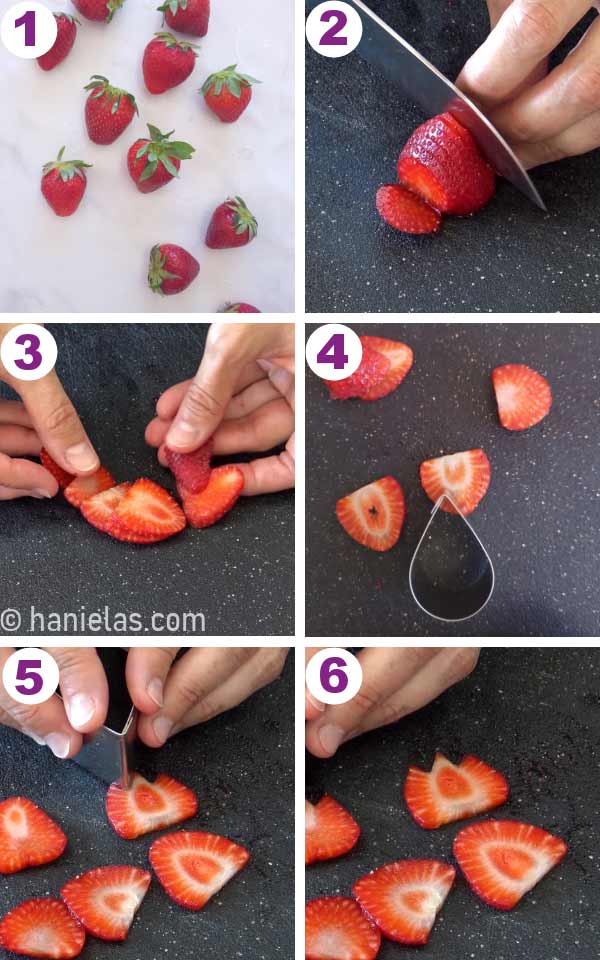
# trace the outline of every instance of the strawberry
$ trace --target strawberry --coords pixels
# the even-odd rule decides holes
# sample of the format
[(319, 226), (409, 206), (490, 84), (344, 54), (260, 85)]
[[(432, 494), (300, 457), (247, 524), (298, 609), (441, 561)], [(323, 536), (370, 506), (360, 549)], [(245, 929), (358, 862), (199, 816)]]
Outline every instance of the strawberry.
[(148, 44), (145, 49), (142, 66), (145, 84), (148, 91), (152, 94), (160, 94), (184, 82), (193, 71), (197, 54), (195, 53), (196, 45), (185, 41), (179, 41), (171, 33), (159, 32)]
[(257, 313), (262, 312), (255, 307), (247, 303), (242, 302), (238, 303), (229, 304), (220, 312), (227, 313)]
[(108, 866), (93, 869), (67, 882), (61, 889), (61, 896), (73, 917), (93, 936), (106, 941), (122, 941), (126, 939), (135, 915), (142, 902), (151, 882), (151, 873), (133, 866)]
[(84, 169), (93, 166), (79, 160), (66, 161), (62, 159), (65, 148), (64, 145), (60, 150), (56, 161), (44, 164), (41, 185), (42, 194), (57, 215), (63, 217), (71, 216), (77, 210), (85, 192), (87, 184), (87, 180)]
[(153, 246), (150, 256), (148, 274), (148, 283), (151, 290), (156, 293), (164, 295), (172, 295), (181, 292), (187, 288), (199, 274), (200, 266), (197, 260), (185, 249), (175, 244), (165, 243)]
[(42, 464), (52, 475), (57, 481), (60, 488), (64, 490), (75, 478), (74, 476), (68, 473), (55, 462), (45, 448), (42, 448), (40, 452), (40, 459)]
[(412, 367), (414, 359), (414, 355), (412, 349), (402, 342), (380, 337), (362, 335), (360, 339), (363, 347), (374, 350), (390, 361), (390, 371), (374, 392), (381, 397), (390, 393), (400, 385)]
[(438, 231), (441, 225), (441, 214), (414, 192), (399, 184), (387, 184), (380, 187), (376, 194), (376, 207), (379, 214), (384, 221), (395, 230), (415, 235), (433, 233)]
[(182, 160), (190, 159), (196, 148), (185, 142), (169, 140), (174, 131), (164, 134), (155, 126), (148, 124), (150, 139), (145, 138), (137, 140), (128, 151), (128, 169), (130, 175), (140, 192), (147, 193), (155, 191), (177, 177)]
[(110, 785), (106, 799), (106, 812), (113, 829), (123, 838), (129, 840), (151, 832), (158, 831), (193, 817), (197, 811), (198, 803), (193, 791), (165, 774), (159, 774), (154, 782), (149, 782), (136, 772), (133, 778), (130, 789), (123, 789), (117, 781)]
[(44, 71), (51, 71), (66, 59), (75, 42), (77, 33), (77, 25), (81, 24), (76, 18), (68, 14), (62, 13), (53, 13), (57, 23), (57, 37), (52, 47), (44, 54), (36, 59), (39, 65)]
[(177, 503), (165, 489), (148, 479), (137, 479), (115, 509), (115, 516), (121, 526), (134, 534), (143, 536), (145, 540), (137, 542), (150, 542), (168, 538), (180, 532), (186, 525), (186, 519), (183, 512)]
[(13, 797), (0, 802), (0, 874), (10, 874), (18, 872), (28, 867), (37, 866), (51, 862), (61, 856), (67, 844), (67, 838), (58, 825), (42, 810), (31, 801), (23, 797)]
[(356, 844), (360, 835), (360, 827), (347, 810), (332, 797), (326, 795), (315, 805), (305, 800), (305, 863), (309, 864), (314, 862), (336, 858), (349, 852)]
[(404, 789), (404, 796), (410, 812), (416, 822), (425, 829), (435, 829), (443, 825), (483, 813), (505, 803), (509, 795), (509, 785), (502, 774), (475, 757), (466, 755), (458, 766), (438, 752), (430, 773), (410, 766)]
[(239, 497), (244, 486), (244, 476), (241, 470), (235, 465), (226, 465), (212, 469), (208, 485), (200, 493), (194, 494), (187, 491), (183, 486), (179, 485), (178, 489), (182, 498), (184, 511), (190, 525), (196, 528), (204, 528), (214, 524), (230, 511)]
[(436, 210), (443, 213), (466, 215), (477, 211), (489, 201), (495, 192), (495, 173), (480, 152), (472, 135), (449, 114), (443, 114), (427, 121), (414, 132), (401, 152), (398, 162), (398, 180), (420, 196)]
[[(491, 474), (491, 466), (483, 450), (479, 448), (440, 457), (423, 462), (420, 467), (420, 476), (422, 487), (429, 498), (435, 503), (442, 494), (448, 494), (461, 513), (466, 516), (473, 511), (485, 495), (489, 486)], [(452, 513), (456, 512), (448, 501), (444, 501), (441, 508), (446, 512)]]
[(535, 826), (513, 821), (487, 820), (466, 827), (456, 836), (453, 847), (455, 856), (469, 884), (475, 893), (490, 906), (503, 910), (511, 910), (528, 891), (566, 855), (568, 849), (563, 840)]
[(374, 960), (379, 951), (381, 940), (380, 932), (365, 915), (357, 903), (349, 897), (332, 896), (312, 900), (307, 903), (305, 909), (305, 952), (306, 960)]
[(257, 236), (257, 222), (241, 197), (230, 198), (218, 207), (213, 214), (206, 235), (206, 243), (210, 248), (217, 249), (231, 248), (243, 246), (251, 242)]
[(224, 837), (205, 832), (181, 831), (156, 839), (149, 850), (149, 859), (159, 881), (170, 898), (183, 907), (197, 911), (203, 908), (207, 901), (247, 864), (250, 855), (246, 849)]
[(122, 6), (125, 0), (71, 0), (79, 12), (88, 19), (95, 21), (102, 21), (109, 23), (112, 19), (114, 15)]
[(206, 105), (223, 123), (231, 123), (236, 121), (246, 109), (252, 97), (252, 84), (261, 82), (250, 76), (238, 73), (234, 64), (208, 76), (200, 91), (203, 95)]
[(125, 526), (116, 516), (116, 509), (131, 487), (131, 483), (127, 482), (110, 488), (86, 499), (80, 506), (80, 510), (85, 519), (98, 530), (107, 534), (120, 541), (136, 543), (155, 543), (164, 537), (150, 534), (136, 533)]
[(133, 119), (134, 115), (139, 113), (135, 97), (126, 91), (111, 85), (107, 78), (99, 75), (93, 75), (84, 90), (91, 91), (87, 99), (85, 107), (85, 118), (89, 138), (98, 145), (105, 145), (112, 144), (124, 131)]
[(205, 489), (209, 483), (211, 472), (210, 464), (213, 448), (213, 442), (212, 437), (192, 453), (180, 453), (172, 450), (167, 447), (165, 451), (168, 464), (176, 479), (178, 484), (185, 489), (186, 495), (199, 493)]
[(331, 398), (341, 400), (353, 398), (358, 398), (369, 401), (379, 399), (382, 395), (380, 388), (390, 370), (390, 361), (383, 355), (364, 344), (361, 360), (358, 368), (349, 376), (337, 381), (325, 380)]
[(362, 487), (336, 502), (336, 515), (341, 525), (350, 536), (359, 543), (376, 551), (386, 551), (392, 548), (399, 539), (405, 515), (405, 504), (403, 492), (399, 483), (390, 475)]
[(71, 915), (62, 901), (48, 898), (26, 900), (7, 914), (0, 923), (0, 946), (9, 951), (30, 957), (54, 958), (52, 960), (68, 960), (79, 955), (85, 943), (85, 932), (81, 926)]
[(524, 430), (540, 422), (548, 413), (552, 404), (552, 392), (547, 380), (540, 374), (525, 365), (515, 364), (509, 364), (493, 369), (492, 377), (501, 425), (510, 430)]
[(353, 886), (354, 895), (369, 918), (375, 923), (386, 938), (408, 945), (418, 945), (427, 943), (432, 926), (454, 882), (456, 871), (451, 865), (435, 860), (422, 859), (399, 861), (387, 864), (360, 878)]
[(202, 37), (206, 35), (208, 28), (210, 12), (210, 0), (165, 0), (161, 7), (156, 8), (162, 12), (169, 27), (181, 33)]
[(87, 476), (77, 476), (64, 490), (64, 496), (72, 505), (79, 508), (85, 500), (116, 485), (115, 480), (107, 469), (101, 466), (95, 473)]

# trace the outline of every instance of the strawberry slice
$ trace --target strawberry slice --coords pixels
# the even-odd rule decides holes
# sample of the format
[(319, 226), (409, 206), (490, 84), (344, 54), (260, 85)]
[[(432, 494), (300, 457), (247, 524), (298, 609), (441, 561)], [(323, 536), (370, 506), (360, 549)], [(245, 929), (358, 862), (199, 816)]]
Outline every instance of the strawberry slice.
[(186, 525), (186, 519), (180, 507), (165, 489), (148, 479), (138, 479), (132, 485), (115, 509), (115, 517), (119, 524), (111, 534), (116, 537), (118, 530), (123, 528), (130, 533), (143, 536), (145, 542), (162, 540), (179, 533)]
[(41, 809), (26, 797), (12, 797), (0, 803), (0, 874), (10, 874), (18, 872), (28, 867), (37, 866), (54, 861), (63, 853), (67, 844), (67, 837), (57, 824)]
[(406, 233), (416, 235), (433, 233), (439, 230), (441, 223), (441, 214), (420, 196), (400, 184), (386, 184), (379, 188), (376, 195), (376, 208), (382, 219), (390, 226), (396, 230)]
[(511, 910), (566, 854), (568, 849), (563, 840), (535, 826), (514, 821), (488, 820), (471, 825), (463, 829), (454, 840), (454, 854), (469, 884), (475, 893), (489, 905), (501, 910)]
[(64, 490), (64, 496), (73, 506), (78, 507), (87, 499), (103, 491), (115, 486), (116, 482), (108, 470), (101, 466), (96, 472), (88, 476), (76, 477)]
[(305, 952), (306, 960), (374, 960), (380, 948), (381, 936), (378, 929), (369, 920), (355, 901), (346, 897), (324, 897), (307, 902), (305, 910)]
[(118, 782), (111, 784), (106, 797), (106, 813), (113, 828), (123, 839), (134, 839), (144, 834), (163, 829), (186, 820), (195, 815), (198, 804), (195, 794), (188, 788), (179, 782), (164, 774), (160, 774), (152, 784), (138, 774), (134, 775), (130, 789), (123, 789)]
[(107, 534), (120, 541), (142, 544), (155, 543), (164, 538), (153, 534), (142, 534), (129, 530), (116, 515), (116, 509), (132, 486), (131, 482), (125, 482), (93, 496), (82, 503), (80, 510), (85, 519), (98, 530)]
[(244, 476), (241, 470), (234, 465), (227, 465), (215, 468), (211, 471), (209, 483), (204, 490), (198, 494), (191, 494), (184, 488), (178, 485), (178, 490), (182, 498), (184, 511), (190, 525), (196, 528), (202, 528), (210, 526), (219, 520), (234, 506), (242, 491), (244, 484)]
[(181, 831), (158, 838), (152, 845), (149, 854), (150, 861), (159, 881), (170, 898), (187, 909), (198, 911), (248, 862), (250, 855), (246, 849), (224, 837), (204, 832)]
[(420, 859), (399, 861), (385, 865), (362, 877), (354, 884), (353, 892), (361, 907), (387, 938), (408, 945), (417, 945), (427, 943), (432, 926), (453, 884), (456, 871), (451, 865), (435, 860)]
[(88, 933), (100, 939), (110, 941), (122, 941), (126, 939), (135, 915), (142, 902), (151, 882), (151, 874), (144, 870), (130, 866), (108, 866), (91, 870), (66, 883), (61, 890), (61, 895), (71, 913), (82, 925)]
[(309, 864), (314, 862), (336, 858), (349, 852), (356, 844), (361, 832), (358, 824), (345, 808), (330, 796), (326, 795), (315, 805), (305, 800), (305, 863)]
[(45, 448), (42, 448), (40, 452), (40, 459), (42, 464), (52, 475), (58, 482), (60, 489), (64, 490), (75, 478), (56, 463)]
[(79, 955), (85, 943), (85, 932), (81, 925), (73, 918), (62, 901), (50, 898), (28, 899), (9, 912), (0, 923), (0, 945), (9, 951), (30, 957), (53, 958), (53, 960), (68, 960)]
[(404, 796), (411, 815), (420, 826), (426, 829), (435, 829), (443, 825), (488, 811), (506, 802), (509, 795), (509, 784), (503, 775), (474, 756), (465, 756), (459, 765), (455, 765), (438, 751), (430, 773), (410, 766), (404, 789)]
[(492, 375), (500, 422), (507, 430), (525, 430), (541, 421), (549, 413), (552, 403), (552, 392), (547, 380), (540, 374), (525, 365), (517, 364), (508, 364), (494, 369)]
[(175, 476), (178, 484), (191, 494), (200, 493), (208, 485), (211, 473), (210, 463), (213, 447), (213, 441), (211, 437), (207, 442), (192, 453), (181, 453), (165, 448), (168, 465)]
[[(463, 515), (471, 514), (486, 493), (491, 479), (491, 466), (483, 450), (479, 448), (437, 458), (423, 462), (420, 467), (421, 484), (428, 497), (435, 503), (443, 493), (449, 495)], [(445, 512), (456, 513), (454, 507), (445, 500), (441, 507)]]
[(387, 476), (362, 487), (336, 502), (336, 515), (341, 525), (351, 537), (359, 543), (377, 551), (385, 551), (391, 549), (399, 539), (405, 515), (405, 502), (401, 486), (393, 477)]
[(364, 348), (373, 349), (388, 360), (390, 364), (390, 369), (378, 387), (378, 396), (384, 396), (390, 393), (400, 385), (412, 367), (414, 359), (412, 348), (402, 342), (376, 336), (364, 336), (359, 337)]
[(369, 401), (377, 399), (390, 391), (381, 392), (381, 386), (390, 370), (390, 361), (380, 353), (363, 344), (362, 358), (358, 368), (349, 376), (337, 381), (325, 380), (331, 398), (341, 400), (353, 398), (358, 398)]

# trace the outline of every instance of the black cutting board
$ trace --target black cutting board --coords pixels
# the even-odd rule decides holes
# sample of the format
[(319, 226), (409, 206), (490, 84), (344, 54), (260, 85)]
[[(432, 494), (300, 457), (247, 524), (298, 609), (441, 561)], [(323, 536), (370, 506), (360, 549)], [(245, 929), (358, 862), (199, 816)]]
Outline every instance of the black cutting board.
[[(357, 333), (377, 335), (407, 342), (415, 353), (415, 364), (401, 386), (388, 397), (372, 403), (330, 400), (326, 386), (308, 370), (306, 385), (307, 503), (307, 636), (592, 636), (598, 633), (600, 613), (597, 584), (600, 523), (600, 383), (598, 378), (600, 327), (595, 324), (358, 324), (351, 325)], [(482, 446), (492, 465), (490, 489), (470, 519), (495, 563), (496, 587), (488, 606), (473, 619), (448, 625), (426, 616), (413, 601), (408, 586), (409, 562), (433, 508), (420, 486), (419, 465), (425, 459)], [(380, 554), (354, 543), (340, 527), (334, 512), (337, 499), (388, 473), (397, 477), (406, 497), (406, 519), (398, 545)], [(555, 397), (548, 418), (525, 432), (508, 432), (499, 425), (490, 374), (495, 365), (526, 362), (548, 378)]]
[[(357, 52), (336, 60), (320, 56), (306, 44), (306, 217), (306, 308), (308, 312), (590, 312), (597, 309), (600, 281), (598, 265), (598, 222), (600, 218), (598, 151), (537, 169), (532, 174), (549, 210), (546, 215), (505, 182), (500, 182), (493, 202), (472, 218), (445, 218), (440, 235), (416, 238), (394, 232), (379, 219), (375, 209), (375, 192), (381, 184), (396, 181), (396, 163), (401, 147), (426, 116), (381, 74), (360, 58)], [(370, 0), (369, 6), (445, 74), (452, 79), (490, 31), (485, 0)], [(561, 48), (555, 60), (573, 46), (592, 17), (588, 17)]]

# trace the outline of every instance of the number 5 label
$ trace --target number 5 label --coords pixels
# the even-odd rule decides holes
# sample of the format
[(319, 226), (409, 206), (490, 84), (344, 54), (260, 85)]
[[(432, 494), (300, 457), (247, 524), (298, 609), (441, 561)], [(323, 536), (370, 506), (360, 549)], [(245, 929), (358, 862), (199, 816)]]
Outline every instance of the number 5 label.
[(35, 0), (25, 0), (11, 6), (3, 16), (0, 28), (0, 35), (2, 42), (10, 53), (24, 59), (33, 59), (41, 56), (49, 51), (55, 43), (57, 36), (57, 22), (51, 10), (42, 3)]
[(24, 648), (16, 651), (9, 656), (4, 666), (2, 674), (2, 681), (8, 695), (14, 700), (20, 703), (33, 705), (45, 702), (55, 693), (59, 683), (59, 669), (55, 660), (47, 651), (36, 648)]
[(325, 324), (313, 332), (308, 339), (306, 347), (306, 359), (309, 366), (316, 375), (327, 380), (341, 380), (351, 375), (359, 367), (362, 357), (362, 344), (357, 334), (350, 328), (342, 324)]
[(359, 661), (353, 654), (342, 648), (326, 648), (313, 655), (306, 668), (306, 684), (311, 695), (319, 702), (333, 705), (345, 703), (353, 698), (359, 692), (362, 681), (362, 669)]
[(28, 381), (38, 380), (45, 376), (54, 368), (57, 357), (57, 344), (51, 333), (39, 324), (20, 324), (7, 332), (0, 344), (0, 359), (9, 374), (19, 380)]
[(347, 3), (329, 0), (315, 7), (309, 15), (306, 22), (306, 34), (308, 42), (317, 53), (330, 58), (337, 58), (347, 55), (356, 49), (362, 37), (362, 21), (356, 9)]

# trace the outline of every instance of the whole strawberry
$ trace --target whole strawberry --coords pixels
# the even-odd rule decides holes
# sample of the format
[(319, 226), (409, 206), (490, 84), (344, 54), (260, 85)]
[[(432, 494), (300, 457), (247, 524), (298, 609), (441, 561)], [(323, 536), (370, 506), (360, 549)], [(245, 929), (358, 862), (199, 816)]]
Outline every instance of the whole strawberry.
[(185, 41), (179, 41), (169, 33), (162, 32), (155, 34), (154, 39), (150, 41), (145, 50), (142, 65), (145, 84), (149, 92), (153, 94), (159, 94), (184, 82), (193, 71), (197, 54), (195, 53), (196, 45)]
[(80, 13), (88, 19), (95, 21), (103, 21), (107, 23), (111, 21), (116, 11), (121, 8), (125, 0), (71, 0)]
[(190, 159), (195, 150), (189, 143), (169, 140), (174, 131), (164, 134), (155, 126), (148, 124), (150, 139), (138, 139), (128, 151), (128, 169), (130, 175), (140, 192), (147, 193), (155, 191), (177, 177), (182, 160)]
[(57, 36), (53, 45), (48, 52), (37, 58), (38, 65), (45, 71), (50, 71), (63, 62), (71, 50), (76, 39), (78, 20), (66, 13), (54, 13), (57, 24)]
[(229, 304), (220, 312), (227, 313), (257, 313), (262, 312), (255, 307), (247, 303), (242, 302), (238, 303)]
[(230, 248), (243, 246), (251, 242), (257, 234), (257, 222), (241, 197), (230, 198), (218, 207), (213, 214), (206, 235), (206, 243), (210, 248), (217, 249)]
[(200, 37), (205, 36), (208, 30), (210, 11), (210, 0), (167, 0), (157, 9), (162, 12), (167, 24), (170, 28), (182, 33)]
[(138, 109), (134, 96), (126, 91), (112, 86), (106, 78), (95, 74), (88, 85), (83, 89), (91, 91), (87, 99), (85, 107), (85, 118), (89, 137), (95, 143), (101, 145), (112, 144), (124, 131), (131, 122)]
[(65, 147), (62, 147), (56, 161), (47, 163), (43, 168), (43, 174), (41, 184), (41, 189), (45, 198), (57, 215), (63, 217), (71, 216), (78, 208), (86, 189), (87, 181), (84, 169), (92, 166), (80, 160), (64, 161), (62, 159)]
[(172, 295), (181, 292), (187, 288), (197, 276), (200, 270), (200, 266), (196, 259), (183, 248), (177, 245), (167, 243), (154, 246), (151, 251), (149, 263), (148, 282), (150, 288), (153, 292), (165, 295)]
[(229, 123), (235, 122), (241, 115), (247, 107), (252, 97), (252, 84), (261, 82), (252, 77), (236, 72), (236, 63), (216, 73), (210, 75), (202, 86), (201, 92), (208, 107), (222, 122)]

